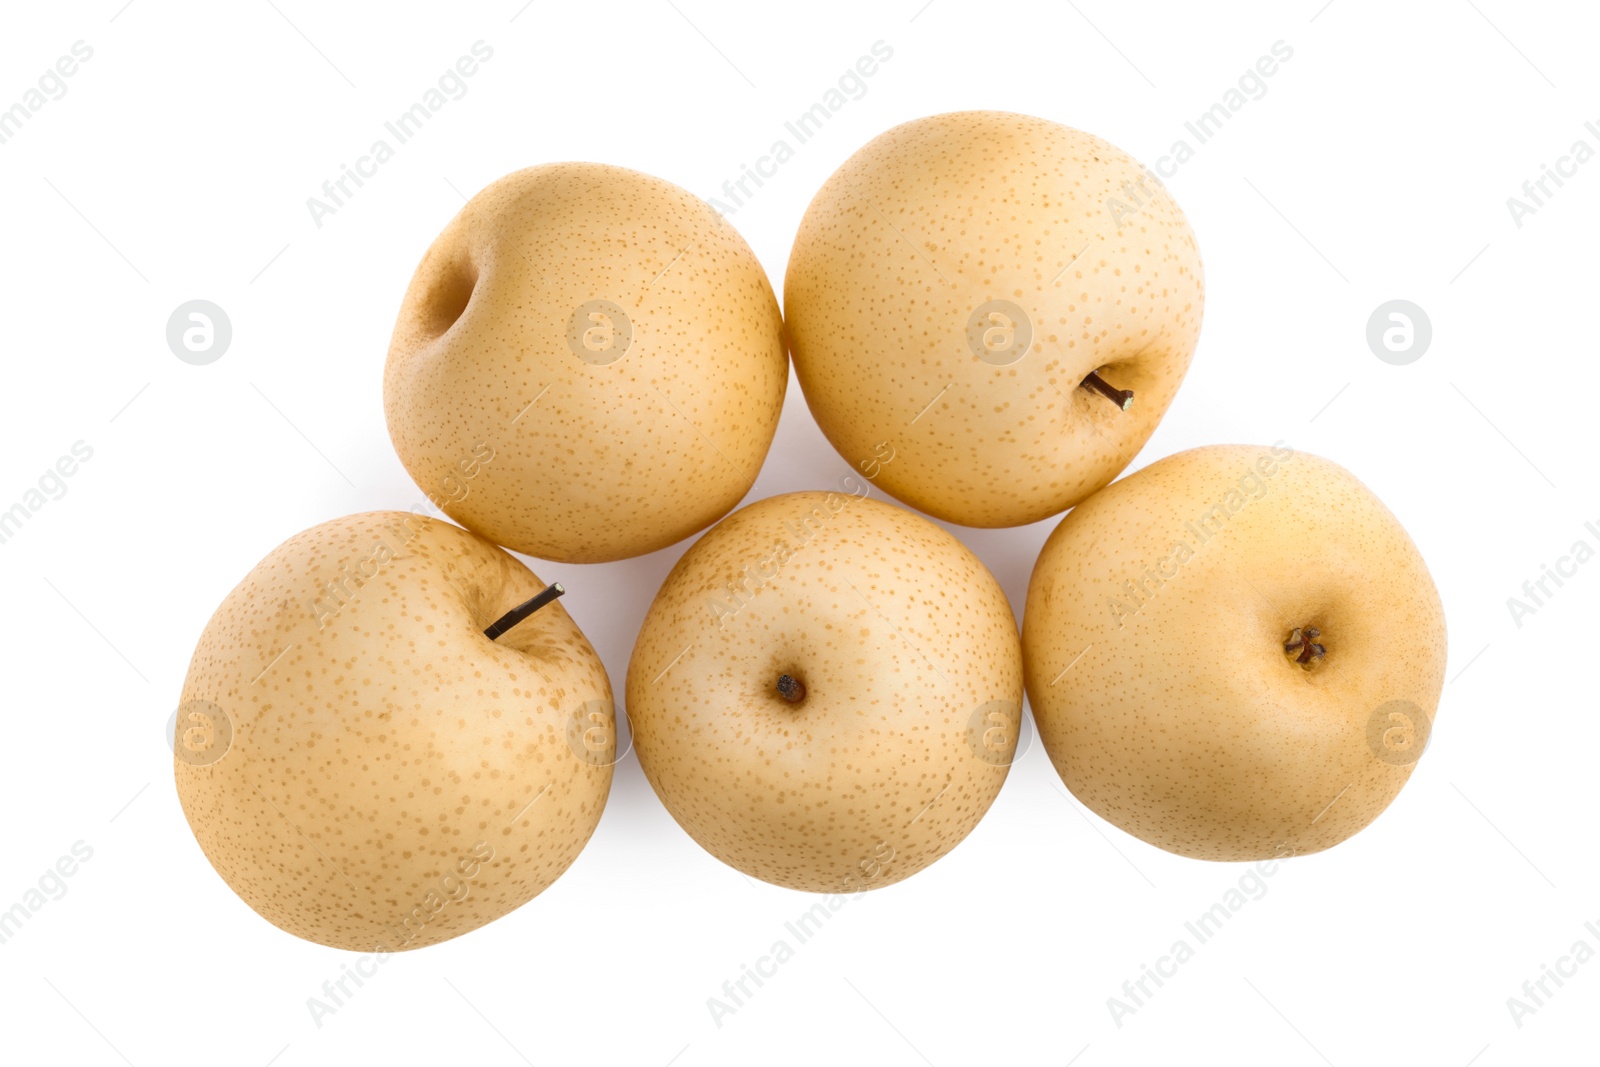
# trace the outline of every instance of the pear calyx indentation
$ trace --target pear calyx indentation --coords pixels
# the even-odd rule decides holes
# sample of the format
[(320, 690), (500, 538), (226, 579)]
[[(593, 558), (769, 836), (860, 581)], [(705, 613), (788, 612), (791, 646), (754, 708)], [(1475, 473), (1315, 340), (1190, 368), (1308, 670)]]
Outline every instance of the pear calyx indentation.
[(806, 688), (802, 682), (790, 674), (782, 674), (777, 682), (776, 687), (779, 697), (792, 704), (797, 704), (806, 697)]
[(1308, 670), (1322, 661), (1326, 654), (1326, 647), (1315, 640), (1321, 636), (1321, 632), (1317, 627), (1295, 627), (1289, 635), (1284, 645), (1284, 652), (1293, 658), (1294, 662)]

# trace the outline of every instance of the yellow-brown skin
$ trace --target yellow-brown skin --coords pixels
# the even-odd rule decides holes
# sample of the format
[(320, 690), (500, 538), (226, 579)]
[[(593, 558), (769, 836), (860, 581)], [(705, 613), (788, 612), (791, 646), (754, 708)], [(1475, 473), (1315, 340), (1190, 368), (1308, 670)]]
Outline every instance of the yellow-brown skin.
[[(298, 534), (271, 552), (223, 601), (201, 636), (183, 687), (182, 702), (210, 701), (232, 721), (232, 746), (216, 761), (192, 766), (182, 749), (206, 741), (180, 713), (175, 770), (179, 796), (196, 839), (223, 880), (259, 914), (291, 934), (332, 947), (364, 952), (412, 949), (464, 934), (515, 909), (549, 886), (575, 859), (597, 824), (610, 788), (612, 760), (602, 751), (581, 759), (569, 741), (574, 715), (591, 700), (609, 705), (612, 693), (601, 661), (559, 602), (547, 605), (493, 643), (481, 634), (492, 621), (545, 587), (525, 566), (487, 540), (444, 522), (401, 512), (374, 512), (337, 519)], [(344, 565), (349, 596), (329, 594)], [(348, 575), (372, 572), (359, 587)]]
[[(1079, 801), (1145, 842), (1182, 855), (1213, 860), (1257, 860), (1315, 852), (1339, 843), (1366, 826), (1390, 804), (1409, 777), (1416, 754), (1380, 759), (1369, 739), (1369, 726), (1387, 701), (1410, 701), (1427, 716), (1415, 736), (1423, 737), (1433, 719), (1444, 678), (1446, 638), (1442, 604), (1423, 560), (1402, 526), (1369, 489), (1337, 464), (1290, 448), (1229, 445), (1198, 448), (1165, 458), (1096, 494), (1068, 514), (1046, 542), (1031, 578), (1023, 624), (1028, 693), (1041, 737), (1058, 772)], [(1316, 627), (1327, 654), (1307, 670), (1283, 649), (1293, 628)]]
[[(497, 543), (541, 558), (588, 563), (631, 557), (665, 547), (705, 527), (732, 509), (751, 486), (775, 432), (788, 377), (780, 314), (766, 274), (745, 242), (710, 206), (679, 187), (636, 171), (598, 164), (565, 162), (522, 170), (496, 181), (472, 198), (426, 253), (404, 297), (385, 368), (384, 397), (389, 432), (403, 464), (420, 487), (453, 518)], [(631, 323), (631, 341), (614, 362), (594, 363), (576, 355), (568, 334), (577, 308), (595, 300), (610, 301)], [(467, 485), (462, 465), (485, 443), (496, 455)], [(580, 337), (618, 338), (620, 331), (583, 313)]]
[[(1104, 140), (1045, 120), (1000, 112), (961, 112), (918, 119), (881, 134), (844, 163), (813, 199), (796, 237), (785, 282), (785, 313), (795, 368), (810, 409), (831, 443), (853, 466), (868, 458), (879, 441), (892, 442), (899, 456), (875, 484), (904, 502), (947, 521), (982, 527), (1018, 526), (1058, 513), (1111, 481), (1142, 447), (1174, 398), (1197, 343), (1203, 308), (1202, 268), (1196, 240), (1182, 211), (1141, 165)], [(1032, 343), (1010, 365), (993, 366), (968, 346), (967, 324), (978, 307), (998, 298), (1015, 303), (1031, 323)], [(1137, 394), (1128, 411), (1079, 384), (1095, 369), (1112, 385)]]
[[(956, 847), (985, 813), (1003, 783), (1015, 748), (1022, 690), (1020, 645), (1013, 613), (995, 578), (953, 536), (906, 510), (846, 493), (802, 492), (766, 499), (735, 512), (702, 537), (669, 574), (646, 618), (629, 663), (627, 708), (640, 763), (662, 802), (689, 834), (715, 857), (753, 877), (798, 890), (841, 893), (874, 888), (908, 877)], [(778, 693), (778, 679), (787, 672), (804, 684), (805, 697), (791, 704)], [(742, 609), (726, 587), (744, 579), (750, 571)], [(974, 712), (992, 701), (1005, 705), (1003, 716)]]

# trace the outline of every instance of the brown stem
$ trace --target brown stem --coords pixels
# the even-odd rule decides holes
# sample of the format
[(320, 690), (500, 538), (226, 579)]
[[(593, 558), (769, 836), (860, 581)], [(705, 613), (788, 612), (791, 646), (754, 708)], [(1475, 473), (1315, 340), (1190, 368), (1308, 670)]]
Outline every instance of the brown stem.
[(485, 636), (494, 641), (539, 609), (563, 595), (565, 591), (561, 583), (553, 583), (532, 598), (508, 612), (484, 630)]
[(800, 702), (806, 695), (806, 689), (803, 683), (791, 675), (785, 674), (778, 679), (777, 686), (778, 695), (791, 704)]
[(1102, 378), (1095, 371), (1091, 371), (1080, 384), (1087, 386), (1118, 405), (1121, 410), (1126, 411), (1130, 407), (1134, 397), (1133, 390), (1119, 390), (1115, 388)]

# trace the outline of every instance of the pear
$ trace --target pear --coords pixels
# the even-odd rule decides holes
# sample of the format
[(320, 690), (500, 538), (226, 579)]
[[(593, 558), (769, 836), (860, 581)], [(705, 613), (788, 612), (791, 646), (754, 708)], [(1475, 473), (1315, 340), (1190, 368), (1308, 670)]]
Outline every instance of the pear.
[(712, 207), (674, 184), (634, 171), (590, 162), (537, 166), (503, 177), (474, 196), (434, 241), (416, 271), (402, 303), (383, 376), (387, 426), (402, 463), (430, 501), (470, 529), (519, 552), (563, 562), (599, 562), (634, 556), (665, 547), (709, 525), (735, 507), (753, 483), (775, 432), (789, 373), (780, 314), (768, 278), (745, 241)]
[(1282, 446), (1209, 446), (1169, 456), (1098, 492), (1068, 514), (1047, 540), (1030, 579), (1023, 632), (1028, 694), (1044, 747), (1069, 790), (1090, 809), (1145, 842), (1182, 855), (1215, 860), (1256, 860), (1314, 852), (1339, 843), (1369, 824), (1392, 802), (1408, 779), (1431, 730), (1444, 677), (1446, 640), (1442, 602), (1422, 558), (1401, 524), (1363, 483), (1333, 462)]
[(1196, 235), (1170, 193), (1141, 164), (1099, 137), (1038, 118), (987, 110), (930, 116), (893, 128), (862, 147), (831, 176), (809, 206), (794, 241), (785, 282), (785, 316), (797, 378), (820, 429), (851, 466), (868, 464), (882, 441), (898, 456), (874, 481), (886, 493), (937, 518), (970, 526), (997, 527), (1030, 523), (1060, 512), (1110, 482), (1143, 447), (1173, 399), (1197, 345), (1205, 297)]
[(1016, 751), (1022, 696), (1021, 650), (1014, 617), (1004, 592), (983, 565), (953, 536), (909, 511), (849, 492), (799, 492), (768, 498), (737, 511), (700, 538), (665, 579), (643, 623), (628, 670), (627, 707), (640, 766), (678, 824), (712, 855), (752, 877), (803, 891), (841, 893), (878, 888), (911, 876), (950, 851), (974, 828), (999, 791)]
[(223, 880), (257, 913), (295, 936), (345, 950), (392, 952), (438, 943), (501, 917), (546, 889), (576, 858), (600, 819), (612, 778), (611, 689), (599, 657), (545, 585), (507, 552), (449, 523), (405, 512), (377, 512), (336, 519), (291, 537), (257, 565), (221, 604), (201, 634), (183, 688), (173, 761), (179, 797), (198, 844)]

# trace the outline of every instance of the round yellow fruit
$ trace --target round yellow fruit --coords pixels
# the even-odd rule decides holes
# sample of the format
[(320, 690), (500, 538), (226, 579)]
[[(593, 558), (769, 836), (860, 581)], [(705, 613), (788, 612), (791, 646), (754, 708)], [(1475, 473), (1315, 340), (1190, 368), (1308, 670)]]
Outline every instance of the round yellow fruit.
[(1070, 512), (1046, 542), (1030, 581), (1023, 630), (1028, 693), (1042, 741), (1066, 785), (1083, 804), (1136, 837), (1177, 854), (1213, 860), (1260, 860), (1314, 852), (1339, 843), (1369, 824), (1396, 798), (1427, 742), (1444, 679), (1446, 639), (1442, 602), (1421, 556), (1402, 526), (1369, 489), (1339, 465), (1281, 446), (1210, 446), (1167, 457), (1099, 492)]
[(1022, 695), (1021, 653), (1014, 615), (997, 581), (960, 542), (932, 523), (901, 508), (864, 499), (861, 492), (800, 492), (769, 498), (737, 511), (704, 535), (670, 572), (645, 619), (630, 661), (626, 704), (638, 758), (655, 791), (681, 826), (713, 856), (751, 876), (799, 890), (839, 893), (875, 888), (908, 877), (949, 852), (973, 829), (1000, 790), (1016, 750)]
[(428, 249), (403, 299), (384, 374), (384, 399), (389, 432), (404, 467), (435, 504), (468, 527), (515, 551), (564, 562), (599, 562), (635, 556), (670, 545), (710, 524), (733, 508), (752, 485), (774, 435), (788, 378), (780, 314), (766, 274), (745, 242), (710, 206), (679, 187), (642, 173), (600, 164), (563, 162), (506, 175), (474, 196)]
[(253, 909), (283, 930), (320, 944), (357, 951), (393, 952), (445, 941), (501, 917), (543, 891), (574, 861), (595, 828), (609, 792), (616, 744), (610, 724), (611, 690), (599, 656), (559, 604), (548, 604), (493, 642), (483, 629), (545, 587), (526, 567), (500, 548), (451, 524), (404, 512), (375, 512), (337, 519), (300, 533), (271, 551), (222, 602), (198, 642), (184, 685), (175, 738), (175, 772), (179, 797), (197, 842), (224, 881)]
[[(911, 506), (951, 522), (992, 528), (1030, 523), (1064, 510), (1111, 481), (1144, 445), (1175, 395), (1197, 343), (1204, 303), (1201, 263), (1194, 233), (1168, 191), (1136, 161), (1101, 139), (1036, 117), (983, 111), (937, 115), (900, 125), (869, 142), (838, 169), (813, 199), (794, 242), (785, 283), (785, 313), (795, 368), (809, 407), (828, 439), (851, 465), (864, 468), (885, 441), (898, 455), (874, 484)], [(1092, 371), (1113, 391), (1135, 394), (1128, 409), (1094, 389)]]

